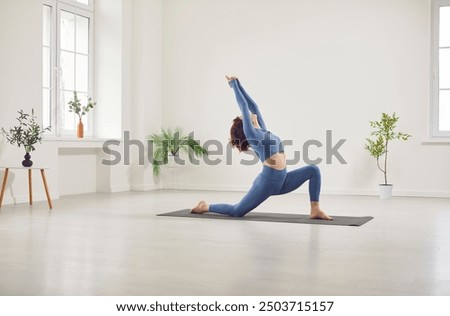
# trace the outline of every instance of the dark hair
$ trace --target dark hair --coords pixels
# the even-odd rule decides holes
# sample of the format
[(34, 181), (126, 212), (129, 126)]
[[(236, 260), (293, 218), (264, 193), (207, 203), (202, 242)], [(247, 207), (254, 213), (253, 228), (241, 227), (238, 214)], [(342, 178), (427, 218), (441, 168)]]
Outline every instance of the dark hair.
[(245, 134), (243, 130), (243, 123), (241, 118), (240, 117), (236, 117), (233, 121), (233, 123), (230, 130), (230, 143), (233, 148), (236, 147), (240, 152), (245, 151), (247, 151), (250, 146), (250, 145), (247, 140)]

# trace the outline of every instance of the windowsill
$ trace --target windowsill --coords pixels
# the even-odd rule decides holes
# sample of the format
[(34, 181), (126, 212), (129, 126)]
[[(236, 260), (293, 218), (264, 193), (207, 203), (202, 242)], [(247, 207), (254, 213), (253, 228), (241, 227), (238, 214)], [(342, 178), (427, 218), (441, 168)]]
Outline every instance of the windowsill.
[(437, 138), (431, 138), (422, 140), (421, 143), (423, 145), (443, 145), (450, 144), (450, 138), (448, 137), (439, 137), (441, 138), (435, 137)]
[(44, 144), (45, 142), (57, 144), (58, 148), (102, 148), (104, 143), (110, 140), (119, 141), (123, 141), (120, 139), (115, 139), (97, 138), (89, 137), (81, 138), (66, 136), (60, 136), (62, 137), (54, 136), (46, 136), (43, 140)]

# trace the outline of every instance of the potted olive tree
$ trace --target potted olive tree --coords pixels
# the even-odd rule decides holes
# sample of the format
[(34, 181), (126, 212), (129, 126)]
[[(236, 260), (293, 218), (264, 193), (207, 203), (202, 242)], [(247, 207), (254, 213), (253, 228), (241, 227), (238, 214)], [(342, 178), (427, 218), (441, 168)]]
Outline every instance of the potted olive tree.
[(31, 160), (31, 156), (30, 153), (36, 149), (35, 146), (37, 143), (41, 143), (45, 132), (50, 130), (50, 126), (45, 128), (41, 127), (36, 121), (37, 118), (34, 113), (34, 109), (33, 108), (30, 115), (21, 110), (18, 111), (19, 115), (17, 119), (19, 124), (9, 129), (9, 133), (2, 127), (2, 133), (5, 137), (8, 143), (15, 145), (19, 147), (24, 147), (26, 153), (22, 162), (23, 167), (31, 167), (33, 163)]
[(385, 199), (389, 199), (392, 195), (393, 185), (388, 182), (388, 155), (390, 142), (394, 140), (407, 140), (412, 136), (405, 133), (395, 131), (397, 122), (400, 118), (394, 113), (390, 115), (383, 112), (380, 121), (370, 121), (370, 124), (373, 130), (371, 134), (375, 138), (373, 139), (366, 138), (366, 142), (365, 149), (369, 151), (370, 155), (377, 159), (376, 160), (378, 169), (383, 173), (384, 179), (384, 183), (379, 185), (380, 189), (380, 198)]
[(69, 112), (72, 112), (78, 116), (79, 120), (78, 124), (77, 125), (77, 137), (79, 138), (83, 138), (84, 136), (84, 126), (82, 121), (82, 117), (88, 113), (91, 109), (93, 109), (96, 104), (97, 103), (93, 102), (91, 97), (88, 98), (87, 103), (84, 107), (81, 103), (81, 100), (78, 98), (77, 93), (75, 90), (74, 93), (73, 99), (68, 102), (69, 106)]
[(194, 157), (208, 154), (207, 150), (200, 145), (193, 137), (192, 135), (185, 135), (179, 127), (174, 130), (168, 128), (162, 128), (160, 133), (153, 133), (149, 138), (153, 147), (153, 156), (152, 162), (154, 175), (160, 175), (161, 166), (166, 165), (170, 165), (175, 166), (180, 164), (183, 162), (179, 156), (181, 150), (187, 153), (189, 159), (192, 163)]

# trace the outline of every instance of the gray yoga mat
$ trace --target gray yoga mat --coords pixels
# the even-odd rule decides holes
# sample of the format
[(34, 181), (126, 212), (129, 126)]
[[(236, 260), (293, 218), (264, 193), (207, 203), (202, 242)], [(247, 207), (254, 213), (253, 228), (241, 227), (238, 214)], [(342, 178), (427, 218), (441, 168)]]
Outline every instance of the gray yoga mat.
[(184, 209), (182, 210), (159, 214), (157, 216), (181, 217), (186, 218), (209, 219), (234, 220), (247, 221), (275, 222), (282, 223), (291, 223), (314, 224), (327, 225), (350, 226), (361, 226), (374, 218), (370, 216), (359, 217), (341, 216), (333, 216), (333, 221), (324, 220), (310, 219), (309, 215), (299, 214), (273, 213), (251, 212), (242, 217), (233, 217), (210, 212), (202, 214), (191, 214), (189, 209)]

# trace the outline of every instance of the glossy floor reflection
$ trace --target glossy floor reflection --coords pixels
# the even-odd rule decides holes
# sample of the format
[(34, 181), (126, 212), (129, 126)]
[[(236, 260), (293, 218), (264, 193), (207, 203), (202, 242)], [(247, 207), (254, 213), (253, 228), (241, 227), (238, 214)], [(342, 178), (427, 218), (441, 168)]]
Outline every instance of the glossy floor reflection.
[[(450, 200), (429, 198), (394, 198), (387, 202), (374, 197), (350, 196), (323, 196), (322, 206), (330, 215), (373, 216), (375, 219), (360, 227), (188, 219), (184, 218), (157, 217), (156, 214), (193, 206), (200, 199), (217, 202), (233, 202), (239, 200), (243, 193), (192, 191), (154, 191), (113, 194), (94, 194), (65, 197), (54, 202), (54, 211), (49, 211), (45, 202), (38, 202), (32, 208), (25, 204), (4, 206), (0, 211), (0, 295), (282, 295), (450, 295)], [(306, 195), (295, 194), (273, 197), (259, 207), (258, 211), (289, 213), (308, 213), (308, 204)]]

